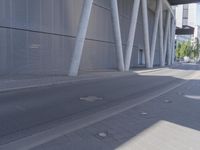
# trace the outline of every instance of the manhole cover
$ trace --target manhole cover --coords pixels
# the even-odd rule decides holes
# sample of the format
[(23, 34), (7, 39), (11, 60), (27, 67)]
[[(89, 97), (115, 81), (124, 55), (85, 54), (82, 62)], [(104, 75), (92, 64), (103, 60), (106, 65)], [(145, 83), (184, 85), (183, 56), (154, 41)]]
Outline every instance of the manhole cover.
[(149, 114), (145, 112), (141, 112), (142, 117), (143, 116), (147, 116)]
[(103, 132), (100, 132), (95, 135), (95, 137), (101, 140), (108, 138), (111, 136), (107, 131)]
[(83, 97), (79, 99), (81, 100), (89, 102), (94, 102), (99, 100), (103, 100), (103, 98), (94, 96), (90, 96), (86, 97)]
[(98, 136), (103, 138), (107, 137), (107, 133), (105, 132), (100, 132), (102, 133), (98, 133)]
[(170, 100), (164, 100), (164, 103), (172, 103), (172, 101)]

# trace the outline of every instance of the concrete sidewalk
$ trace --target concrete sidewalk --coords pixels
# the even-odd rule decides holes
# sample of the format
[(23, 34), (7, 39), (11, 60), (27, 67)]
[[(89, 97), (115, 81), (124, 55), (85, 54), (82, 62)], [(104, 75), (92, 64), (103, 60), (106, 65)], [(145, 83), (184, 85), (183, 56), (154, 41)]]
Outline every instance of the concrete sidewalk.
[(200, 80), (199, 76), (194, 80), (190, 81), (183, 85), (160, 96), (154, 98), (150, 101), (137, 106), (133, 108), (94, 124), (63, 136), (34, 148), (30, 150), (53, 150), (57, 149), (62, 150), (87, 150), (91, 149), (100, 150), (172, 150), (200, 150), (200, 122), (199, 118), (200, 110), (200, 103), (197, 101), (198, 97), (186, 96), (189, 95), (198, 95), (200, 88)]
[(92, 149), (97, 150), (134, 150), (132, 149), (141, 150), (200, 150), (200, 145), (199, 141), (200, 137), (200, 123), (199, 119), (200, 109), (199, 110), (200, 105), (199, 101), (200, 81), (199, 70), (190, 77), (177, 85), (165, 89), (161, 92), (157, 90), (149, 95), (147, 93), (138, 99), (139, 104), (134, 102), (135, 99), (122, 103), (119, 105), (115, 105), (111, 108), (105, 110), (71, 122), (57, 126), (53, 128), (16, 141), (0, 146), (0, 149), (30, 150), (88, 150)]
[(97, 80), (101, 79), (117, 77), (124, 76), (130, 76), (141, 73), (151, 72), (160, 70), (165, 68), (150, 69), (146, 69), (138, 68), (138, 69), (130, 71), (131, 72), (119, 72), (115, 70), (107, 70), (95, 71), (81, 72), (81, 74), (77, 77), (70, 77), (66, 75), (25, 75), (5, 76), (0, 76), (0, 92), (5, 92), (19, 90), (28, 89), (32, 88), (45, 87), (57, 85), (62, 84), (74, 83), (82, 81)]

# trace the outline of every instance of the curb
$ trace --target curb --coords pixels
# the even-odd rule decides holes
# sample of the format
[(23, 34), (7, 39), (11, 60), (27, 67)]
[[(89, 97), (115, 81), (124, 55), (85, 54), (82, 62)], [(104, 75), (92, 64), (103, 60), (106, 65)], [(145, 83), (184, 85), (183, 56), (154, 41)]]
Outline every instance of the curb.
[(153, 69), (139, 70), (133, 70), (133, 72), (138, 73), (142, 73), (155, 72), (160, 71), (165, 69), (169, 69), (169, 67), (165, 67), (163, 68), (159, 68)]
[(95, 80), (108, 79), (117, 77), (128, 76), (137, 75), (134, 73), (130, 74), (125, 74), (115, 75), (109, 76), (93, 77), (83, 77), (82, 79), (80, 78), (76, 78), (64, 81), (57, 81), (49, 83), (40, 84), (30, 85), (25, 86), (21, 86), (10, 88), (4, 89), (0, 89), (0, 93), (12, 92), (14, 91), (27, 90), (37, 88), (42, 88), (60, 85), (65, 84), (71, 84), (86, 81), (91, 81)]
[(123, 77), (137, 75), (139, 73), (144, 73), (160, 71), (160, 70), (167, 69), (165, 68), (157, 68), (159, 69), (143, 70), (137, 70), (139, 71), (134, 70), (128, 73), (122, 73), (110, 75), (105, 75), (99, 76), (96, 74), (95, 73), (93, 77), (81, 75), (79, 77), (75, 77), (71, 79), (69, 79), (65, 81), (54, 81), (49, 83), (30, 85), (25, 86), (21, 86), (10, 88), (4, 89), (0, 89), (0, 93), (13, 92), (13, 91), (28, 90), (36, 88), (42, 88), (60, 85), (63, 84), (73, 84), (84, 81), (89, 81), (98, 80), (114, 78), (119, 77)]

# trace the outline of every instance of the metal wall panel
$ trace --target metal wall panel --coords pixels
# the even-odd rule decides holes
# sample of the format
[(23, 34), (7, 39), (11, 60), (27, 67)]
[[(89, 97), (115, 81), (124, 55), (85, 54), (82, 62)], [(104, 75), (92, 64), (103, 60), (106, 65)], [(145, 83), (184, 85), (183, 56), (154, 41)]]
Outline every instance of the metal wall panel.
[[(73, 51), (75, 42), (75, 37), (78, 29), (78, 25), (84, 0), (0, 0), (0, 74), (67, 74)], [(117, 68), (117, 60), (115, 47), (111, 13), (109, 0), (94, 0), (94, 3), (90, 20), (89, 27), (82, 57), (80, 70), (115, 69)], [(125, 55), (125, 49), (130, 23), (130, 17), (132, 10), (133, 0), (119, 0), (119, 7), (120, 21), (124, 51)], [(143, 37), (142, 19), (141, 8), (137, 25), (136, 36), (134, 44), (134, 51), (131, 65), (133, 66), (137, 64), (138, 60), (137, 50), (144, 48)], [(151, 12), (149, 16), (150, 24), (150, 29), (153, 28), (152, 23), (154, 16)]]

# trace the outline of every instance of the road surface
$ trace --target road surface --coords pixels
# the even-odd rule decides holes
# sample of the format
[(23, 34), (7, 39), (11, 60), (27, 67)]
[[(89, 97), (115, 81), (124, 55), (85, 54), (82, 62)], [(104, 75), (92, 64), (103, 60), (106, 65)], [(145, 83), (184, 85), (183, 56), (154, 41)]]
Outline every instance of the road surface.
[(30, 89), (18, 91), (14, 91), (0, 94), (0, 146), (11, 142), (55, 127), (60, 124), (74, 121), (89, 115), (94, 114), (100, 111), (108, 109), (114, 106), (119, 106), (126, 102), (130, 101), (133, 103), (137, 103), (151, 95), (160, 93), (164, 90), (169, 89), (185, 81), (189, 77), (190, 77), (200, 69), (199, 65), (176, 65), (175, 67), (168, 69), (168, 68), (153, 72), (142, 73), (137, 75), (124, 76), (86, 81), (82, 81), (74, 83), (57, 85), (57, 86)]

